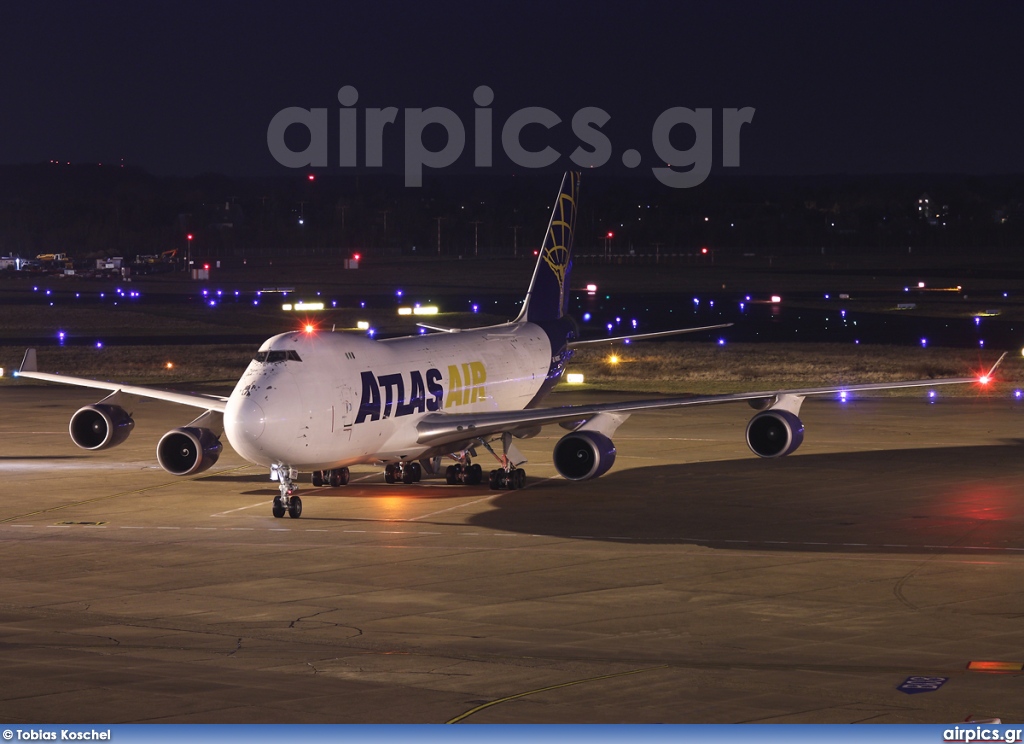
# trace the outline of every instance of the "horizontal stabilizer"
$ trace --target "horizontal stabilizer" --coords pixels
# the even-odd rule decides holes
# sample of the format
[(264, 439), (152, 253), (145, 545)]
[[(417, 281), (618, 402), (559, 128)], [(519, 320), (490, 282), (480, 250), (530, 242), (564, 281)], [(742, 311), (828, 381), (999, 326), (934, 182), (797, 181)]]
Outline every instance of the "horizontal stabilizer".
[(422, 323), (416, 323), (417, 326), (428, 330), (446, 333), (460, 333), (463, 329), (458, 328), (444, 327)]
[(586, 340), (576, 340), (568, 343), (569, 348), (577, 348), (583, 346), (613, 343), (629, 340), (631, 341), (666, 337), (703, 331), (707, 331), (730, 327), (734, 323), (726, 323), (708, 326), (680, 329), (658, 332), (639, 334), (634, 334), (609, 338)]

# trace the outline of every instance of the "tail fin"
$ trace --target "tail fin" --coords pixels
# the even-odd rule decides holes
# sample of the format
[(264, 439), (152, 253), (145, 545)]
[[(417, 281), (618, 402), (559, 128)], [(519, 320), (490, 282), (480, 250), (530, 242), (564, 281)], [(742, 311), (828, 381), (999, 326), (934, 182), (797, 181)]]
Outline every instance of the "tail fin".
[(575, 232), (580, 173), (570, 171), (565, 174), (553, 210), (531, 282), (518, 321), (542, 321), (557, 320), (567, 313), (568, 306), (568, 285), (572, 262), (573, 241)]

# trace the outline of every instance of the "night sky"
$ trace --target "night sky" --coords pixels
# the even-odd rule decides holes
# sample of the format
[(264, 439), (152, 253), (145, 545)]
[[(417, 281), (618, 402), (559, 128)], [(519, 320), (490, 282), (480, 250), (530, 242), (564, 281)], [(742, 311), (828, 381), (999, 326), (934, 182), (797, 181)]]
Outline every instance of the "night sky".
[[(575, 140), (567, 122), (581, 106), (599, 106), (612, 116), (602, 130), (614, 146), (608, 169), (624, 173), (621, 152), (634, 147), (644, 157), (637, 173), (659, 164), (651, 144), (651, 125), (660, 113), (674, 106), (714, 108), (714, 173), (802, 175), (844, 173), (1024, 173), (1023, 53), (1024, 3), (881, 2), (760, 3), (746, 2), (633, 2), (610, 5), (569, 2), (372, 2), (176, 2), (11, 2), (1, 5), (0, 164), (48, 161), (126, 163), (159, 174), (189, 175), (213, 171), (235, 176), (286, 173), (267, 150), (267, 127), (274, 114), (288, 106), (329, 108), (331, 162), (337, 164), (338, 89), (351, 84), (360, 92), (357, 107), (449, 107), (467, 124), (466, 154), (452, 170), (472, 171), (473, 90), (483, 84), (494, 90), (495, 142), (508, 115), (525, 106), (544, 106), (564, 120), (550, 133), (535, 125), (522, 140), (536, 150), (549, 143), (563, 155), (554, 168), (566, 169)], [(721, 108), (755, 107), (755, 119), (741, 130), (741, 167), (721, 169)], [(403, 118), (385, 133), (385, 165), (400, 167)], [(516, 170), (496, 147), (495, 170)], [(688, 132), (673, 131), (673, 144), (685, 150)]]

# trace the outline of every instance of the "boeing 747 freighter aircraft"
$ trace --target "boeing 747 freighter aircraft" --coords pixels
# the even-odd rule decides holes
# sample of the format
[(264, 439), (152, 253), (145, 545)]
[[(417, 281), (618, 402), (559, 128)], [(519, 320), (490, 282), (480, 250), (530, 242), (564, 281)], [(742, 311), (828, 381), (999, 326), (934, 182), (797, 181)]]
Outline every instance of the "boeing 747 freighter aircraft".
[[(19, 373), (21, 377), (101, 389), (111, 394), (72, 415), (69, 430), (75, 445), (95, 451), (123, 443), (134, 427), (131, 411), (139, 396), (190, 406), (203, 412), (191, 422), (164, 434), (155, 448), (158, 463), (171, 474), (185, 476), (203, 472), (215, 464), (222, 450), (221, 435), (246, 460), (268, 468), (280, 491), (273, 503), (273, 516), (298, 518), (303, 510), (296, 483), (301, 472), (312, 472), (312, 485), (338, 487), (348, 483), (350, 466), (362, 463), (383, 464), (386, 482), (415, 483), (423, 474), (440, 475), (444, 457), (455, 461), (444, 471), (448, 484), (480, 484), (485, 477), (481, 466), (471, 460), (482, 450), (494, 455), (497, 466), (487, 475), (491, 489), (520, 488), (525, 484), (524, 460), (512, 440), (536, 435), (544, 425), (558, 424), (569, 431), (553, 446), (554, 467), (564, 478), (580, 481), (601, 476), (613, 466), (617, 452), (611, 437), (632, 412), (747, 400), (757, 411), (746, 428), (746, 442), (756, 455), (769, 458), (789, 455), (801, 445), (805, 431), (798, 414), (805, 396), (941, 384), (987, 382), (987, 378), (956, 378), (771, 391), (547, 408), (539, 407), (543, 398), (560, 379), (574, 350), (584, 343), (567, 311), (580, 174), (568, 172), (563, 179), (520, 316), (502, 325), (466, 330), (432, 328), (436, 333), (381, 340), (343, 333), (304, 331), (277, 334), (262, 345), (228, 398), (182, 393), (39, 372), (34, 349), (27, 350)], [(642, 338), (666, 334), (639, 334), (627, 338)]]

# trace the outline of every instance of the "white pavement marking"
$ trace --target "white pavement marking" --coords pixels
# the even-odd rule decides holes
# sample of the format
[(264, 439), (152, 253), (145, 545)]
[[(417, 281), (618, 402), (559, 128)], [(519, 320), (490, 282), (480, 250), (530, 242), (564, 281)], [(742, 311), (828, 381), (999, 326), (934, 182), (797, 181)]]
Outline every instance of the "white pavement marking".
[(262, 501), (250, 505), (229, 510), (211, 515), (210, 516), (214, 518), (218, 517), (222, 517), (229, 514), (240, 511), (250, 509), (256, 507), (266, 505), (273, 502)]

